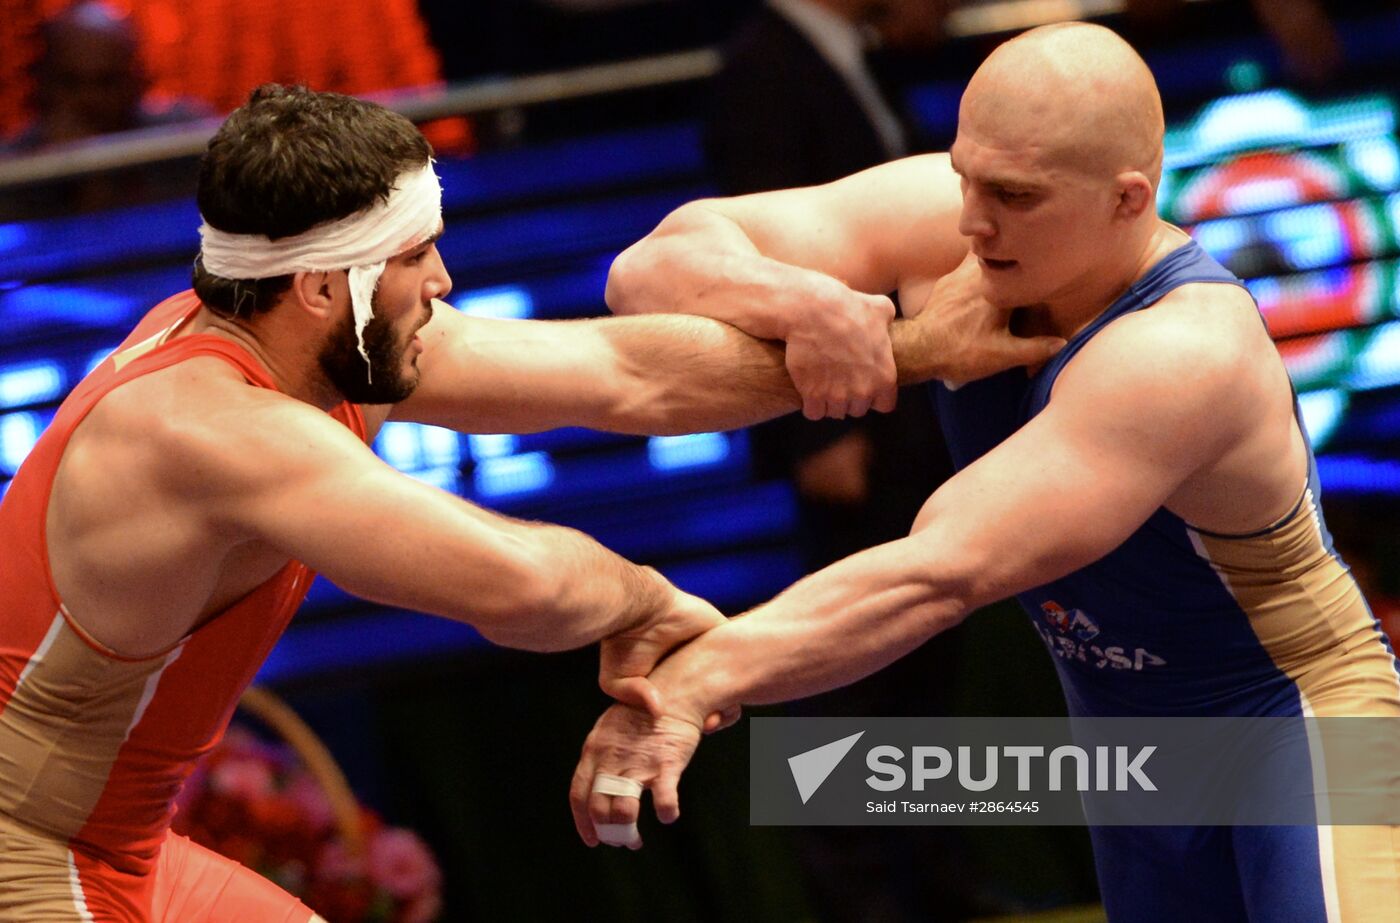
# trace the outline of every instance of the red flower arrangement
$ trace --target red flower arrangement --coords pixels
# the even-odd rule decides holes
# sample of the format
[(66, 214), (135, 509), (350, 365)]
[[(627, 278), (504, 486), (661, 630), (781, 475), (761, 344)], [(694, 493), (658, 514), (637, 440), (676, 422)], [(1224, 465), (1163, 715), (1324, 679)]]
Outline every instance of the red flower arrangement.
[(258, 872), (296, 896), (331, 923), (432, 923), (441, 912), (441, 873), (432, 854), (419, 837), (405, 829), (387, 826), (371, 811), (355, 803), (360, 846), (341, 829), (333, 803), (291, 746), (266, 742), (245, 728), (233, 726), (187, 781), (179, 798), (174, 830)]

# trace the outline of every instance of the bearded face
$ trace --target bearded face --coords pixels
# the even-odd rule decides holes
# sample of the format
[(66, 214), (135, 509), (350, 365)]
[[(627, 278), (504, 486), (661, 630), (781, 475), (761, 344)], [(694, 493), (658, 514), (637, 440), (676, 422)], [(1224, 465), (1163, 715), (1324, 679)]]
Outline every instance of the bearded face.
[(319, 356), (320, 367), (333, 387), (350, 402), (360, 404), (392, 404), (406, 399), (417, 387), (419, 379), (416, 354), (406, 363), (416, 331), (431, 317), (431, 306), (425, 306), (426, 316), (403, 321), (397, 329), (380, 309), (378, 291), (374, 298), (374, 312), (363, 333), (365, 349), (369, 357), (368, 365), (358, 349), (352, 312), (345, 312), (343, 320), (330, 335)]

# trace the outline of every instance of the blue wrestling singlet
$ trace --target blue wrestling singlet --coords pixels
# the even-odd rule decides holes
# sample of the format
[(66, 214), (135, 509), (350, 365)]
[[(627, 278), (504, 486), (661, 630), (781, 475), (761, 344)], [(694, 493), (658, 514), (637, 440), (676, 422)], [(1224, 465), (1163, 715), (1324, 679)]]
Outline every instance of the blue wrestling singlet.
[[(1051, 652), (1072, 716), (1400, 716), (1400, 677), (1389, 645), (1332, 544), (1322, 518), (1316, 468), (1309, 446), (1309, 473), (1294, 509), (1271, 527), (1249, 535), (1221, 535), (1194, 528), (1162, 507), (1117, 548), (1093, 564), (1018, 597)], [(1400, 922), (1400, 831), (1393, 827), (1099, 827), (1091, 829), (1104, 904), (1113, 923), (1333, 923), (1356, 920)], [(960, 470), (1004, 440), (1048, 405), (1056, 377), (1091, 338), (1119, 317), (1149, 307), (1180, 286), (1197, 283), (1243, 284), (1192, 241), (1159, 261), (1032, 378), (1019, 368), (952, 390), (935, 385), (940, 415), (954, 463)]]

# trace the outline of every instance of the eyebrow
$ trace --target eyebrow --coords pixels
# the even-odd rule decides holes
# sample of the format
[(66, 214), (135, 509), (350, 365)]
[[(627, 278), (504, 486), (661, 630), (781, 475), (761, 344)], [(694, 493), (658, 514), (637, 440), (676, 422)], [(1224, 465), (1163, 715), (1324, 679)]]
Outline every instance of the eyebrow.
[[(1026, 179), (1003, 175), (980, 178), (976, 180), (981, 186), (1015, 192), (1036, 192), (1043, 188), (1044, 184)], [(960, 177), (971, 179), (955, 168), (954, 172)]]
[(401, 256), (406, 256), (415, 255), (424, 251), (441, 239), (445, 232), (445, 224), (440, 224), (438, 230), (433, 234), (412, 247), (402, 252)]
[[(1041, 188), (1040, 184), (1011, 176), (995, 176), (979, 180), (983, 185), (1008, 190), (1031, 192), (1037, 191)], [(959, 167), (954, 156), (952, 148), (949, 152), (949, 161), (950, 169), (958, 176), (964, 179), (968, 178)]]

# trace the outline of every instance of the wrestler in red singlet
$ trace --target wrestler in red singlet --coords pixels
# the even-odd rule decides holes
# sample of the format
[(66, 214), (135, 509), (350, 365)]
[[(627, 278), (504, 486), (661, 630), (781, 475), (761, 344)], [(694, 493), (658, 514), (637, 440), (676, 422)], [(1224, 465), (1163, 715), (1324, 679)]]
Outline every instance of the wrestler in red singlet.
[[(46, 516), (55, 475), (71, 436), (99, 400), (128, 381), (195, 356), (216, 356), (236, 367), (252, 387), (275, 388), (266, 370), (239, 345), (207, 333), (169, 338), (201, 305), (191, 292), (170, 297), (147, 315), (123, 344), (74, 390), (17, 474), (0, 509), (0, 587), (0, 771), (0, 920), (304, 923), (312, 911), (256, 873), (169, 832), (174, 797), (197, 760), (218, 742), (243, 692), (300, 604), (314, 575), (296, 560), (168, 650), (136, 658), (108, 649), (82, 629), (82, 614), (68, 611), (53, 582), (46, 543)], [(358, 407), (344, 402), (331, 414), (364, 439), (366, 425)]]

